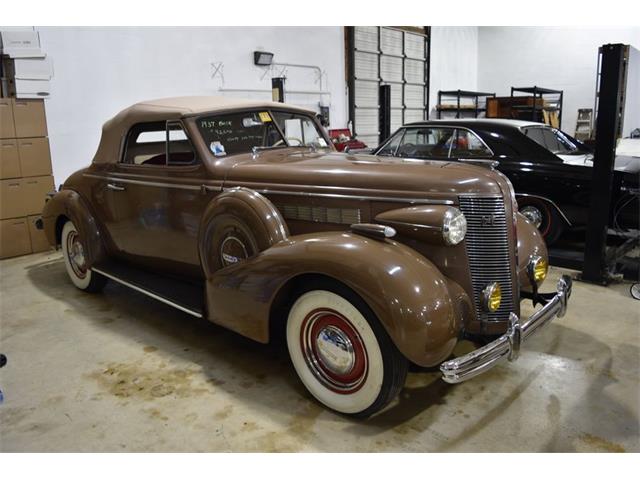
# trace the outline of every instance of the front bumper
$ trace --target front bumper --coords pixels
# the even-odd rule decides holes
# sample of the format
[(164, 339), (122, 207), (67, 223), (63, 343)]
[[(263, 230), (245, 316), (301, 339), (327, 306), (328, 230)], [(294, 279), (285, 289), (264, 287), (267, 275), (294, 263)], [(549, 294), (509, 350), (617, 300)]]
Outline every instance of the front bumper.
[(468, 380), (490, 369), (505, 359), (512, 361), (517, 359), (521, 345), (539, 329), (556, 317), (561, 318), (566, 312), (568, 301), (571, 294), (572, 281), (569, 276), (563, 275), (558, 282), (556, 294), (539, 310), (534, 313), (526, 322), (522, 323), (515, 313), (510, 314), (510, 325), (506, 333), (496, 340), (484, 346), (465, 355), (443, 363), (440, 367), (445, 382), (455, 384)]

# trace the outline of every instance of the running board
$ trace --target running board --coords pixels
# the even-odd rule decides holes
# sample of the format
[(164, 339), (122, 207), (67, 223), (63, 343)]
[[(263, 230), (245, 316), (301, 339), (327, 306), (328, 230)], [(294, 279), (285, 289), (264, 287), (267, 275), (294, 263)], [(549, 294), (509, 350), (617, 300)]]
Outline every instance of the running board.
[(109, 262), (110, 264), (94, 266), (91, 270), (114, 281), (200, 319), (204, 316), (204, 292), (203, 287), (165, 276), (151, 273), (124, 265)]

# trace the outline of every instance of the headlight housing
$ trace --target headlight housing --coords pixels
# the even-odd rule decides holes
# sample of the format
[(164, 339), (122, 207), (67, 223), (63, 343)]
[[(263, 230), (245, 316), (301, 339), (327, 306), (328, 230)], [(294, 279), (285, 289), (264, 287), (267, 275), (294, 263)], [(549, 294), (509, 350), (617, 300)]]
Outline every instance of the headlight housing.
[(447, 245), (456, 245), (464, 239), (467, 229), (467, 222), (463, 213), (458, 208), (450, 208), (445, 213), (443, 223), (442, 232), (444, 240)]

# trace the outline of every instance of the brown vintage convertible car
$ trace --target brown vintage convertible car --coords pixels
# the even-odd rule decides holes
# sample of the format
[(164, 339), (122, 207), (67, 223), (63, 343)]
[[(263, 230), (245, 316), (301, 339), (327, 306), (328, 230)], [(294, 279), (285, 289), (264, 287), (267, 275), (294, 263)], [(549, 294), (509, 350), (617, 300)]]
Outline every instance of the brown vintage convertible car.
[[(537, 292), (547, 273), (547, 250), (536, 228), (517, 212), (513, 189), (505, 176), (487, 167), (444, 161), (419, 161), (337, 153), (311, 111), (279, 103), (242, 101), (211, 97), (185, 97), (143, 102), (122, 111), (104, 125), (101, 141), (91, 165), (71, 175), (45, 205), (41, 224), (51, 245), (61, 246), (71, 282), (84, 291), (98, 292), (110, 278), (192, 315), (205, 318), (262, 343), (282, 334), (294, 366), (305, 387), (328, 408), (347, 414), (367, 417), (385, 407), (402, 389), (410, 362), (424, 367), (439, 366), (446, 382), (457, 383), (480, 374), (504, 359), (515, 360), (521, 344), (542, 325), (565, 312), (572, 282), (564, 276), (550, 295)], [(469, 337), (484, 345), (462, 357), (450, 359), (458, 340)], [(528, 320), (519, 320), (520, 300), (526, 297), (543, 304)]]

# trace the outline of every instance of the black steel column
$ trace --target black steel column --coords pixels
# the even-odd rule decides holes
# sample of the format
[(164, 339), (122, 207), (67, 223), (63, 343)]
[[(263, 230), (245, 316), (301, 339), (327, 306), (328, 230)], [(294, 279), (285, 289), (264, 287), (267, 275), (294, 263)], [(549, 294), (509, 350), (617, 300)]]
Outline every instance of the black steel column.
[(351, 123), (353, 137), (356, 137), (356, 130), (357, 126), (355, 120), (355, 111), (356, 107), (355, 102), (355, 27), (351, 26), (345, 26), (345, 40), (347, 52), (346, 59), (348, 99), (348, 106), (349, 120)]
[(616, 146), (621, 96), (620, 91), (623, 76), (625, 45), (619, 44), (609, 44), (601, 46), (602, 57), (598, 108), (596, 124), (596, 134), (591, 197), (588, 223), (587, 228), (583, 270), (581, 278), (586, 281), (602, 284), (607, 283), (605, 257), (607, 232), (611, 203)]
[(391, 134), (391, 85), (381, 85), (379, 88), (379, 144), (381, 145)]
[(272, 101), (277, 102), (284, 103), (285, 99), (284, 92), (284, 86), (286, 78), (284, 77), (272, 77)]

